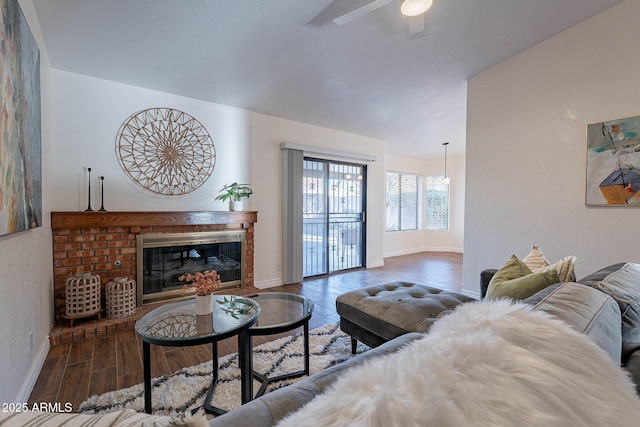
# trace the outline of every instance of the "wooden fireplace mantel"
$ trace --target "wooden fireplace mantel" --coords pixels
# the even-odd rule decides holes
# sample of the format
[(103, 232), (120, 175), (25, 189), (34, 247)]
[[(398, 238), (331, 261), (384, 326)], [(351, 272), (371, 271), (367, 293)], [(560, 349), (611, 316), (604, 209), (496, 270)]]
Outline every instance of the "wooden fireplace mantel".
[(257, 222), (257, 212), (253, 211), (151, 211), (103, 212), (51, 212), (51, 229), (91, 228), (102, 227), (160, 226), (189, 225), (230, 224), (251, 224)]

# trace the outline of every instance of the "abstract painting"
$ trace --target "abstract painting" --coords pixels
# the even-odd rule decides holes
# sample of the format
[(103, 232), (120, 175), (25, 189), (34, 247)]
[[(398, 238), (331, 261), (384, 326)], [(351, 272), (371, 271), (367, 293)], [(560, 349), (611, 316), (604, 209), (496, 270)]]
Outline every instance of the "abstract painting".
[(586, 205), (591, 206), (640, 206), (640, 116), (632, 117), (591, 124), (587, 126), (587, 166)]
[(42, 195), (40, 93), (40, 54), (39, 49), (23, 15), (17, 0), (0, 0), (0, 82), (0, 170), (0, 236), (42, 226)]

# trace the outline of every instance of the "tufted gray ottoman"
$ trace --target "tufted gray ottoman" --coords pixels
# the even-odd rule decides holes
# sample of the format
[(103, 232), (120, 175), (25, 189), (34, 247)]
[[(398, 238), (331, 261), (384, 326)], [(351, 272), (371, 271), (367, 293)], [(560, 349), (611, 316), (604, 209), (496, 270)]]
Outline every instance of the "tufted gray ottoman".
[(475, 301), (472, 297), (423, 285), (406, 282), (393, 282), (385, 284), (372, 286), (351, 291), (341, 295), (336, 300), (336, 308), (340, 318), (340, 329), (352, 337), (352, 350), (355, 354), (355, 347), (358, 340), (371, 347), (376, 347), (396, 337), (409, 332), (427, 332), (435, 320), (464, 302)]

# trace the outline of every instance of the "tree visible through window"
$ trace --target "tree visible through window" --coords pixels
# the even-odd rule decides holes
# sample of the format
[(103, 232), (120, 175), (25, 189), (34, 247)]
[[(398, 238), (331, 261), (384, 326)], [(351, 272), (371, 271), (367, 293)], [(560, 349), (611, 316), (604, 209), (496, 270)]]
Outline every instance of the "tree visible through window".
[(394, 172), (387, 172), (386, 177), (386, 231), (418, 230), (418, 201), (419, 175)]
[(429, 176), (426, 180), (426, 228), (429, 230), (449, 230), (449, 184), (445, 182), (444, 176)]

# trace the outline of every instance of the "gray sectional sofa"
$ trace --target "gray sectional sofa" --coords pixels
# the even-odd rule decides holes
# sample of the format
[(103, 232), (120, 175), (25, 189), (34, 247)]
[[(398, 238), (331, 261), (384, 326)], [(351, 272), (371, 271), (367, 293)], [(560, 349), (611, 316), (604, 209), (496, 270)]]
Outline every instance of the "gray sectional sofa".
[[(616, 263), (601, 269), (576, 281), (579, 284), (609, 296), (618, 305), (620, 312), (620, 324), (614, 329), (605, 329), (611, 337), (620, 337), (620, 359), (614, 359), (629, 373), (635, 384), (639, 395), (640, 393), (640, 281), (636, 281), (636, 277), (640, 274), (640, 265), (629, 263)], [(488, 269), (481, 272), (481, 297), (485, 296), (492, 276), (498, 270)], [(573, 295), (568, 295), (564, 303), (565, 311), (575, 310), (582, 302)], [(537, 293), (524, 301), (535, 303), (558, 286), (558, 284)], [(600, 328), (604, 329), (602, 323), (592, 325), (595, 329)], [(549, 307), (546, 311), (557, 310), (558, 301), (555, 307)], [(590, 337), (594, 338), (595, 332)]]
[[(608, 353), (614, 361), (628, 370), (636, 385), (640, 384), (640, 282), (629, 284), (640, 271), (625, 271), (626, 264), (615, 264), (594, 273), (574, 283), (561, 283), (553, 285), (528, 298), (523, 302), (533, 305), (535, 309), (545, 311), (568, 323), (576, 330), (585, 334)], [(248, 425), (259, 427), (275, 425), (289, 413), (298, 409), (324, 391), (347, 370), (371, 358), (384, 356), (423, 336), (416, 332), (402, 334), (371, 350), (348, 361), (330, 368), (297, 383), (269, 393), (209, 422), (210, 427)], [(481, 285), (483, 296), (491, 276), (491, 269), (482, 273)]]

